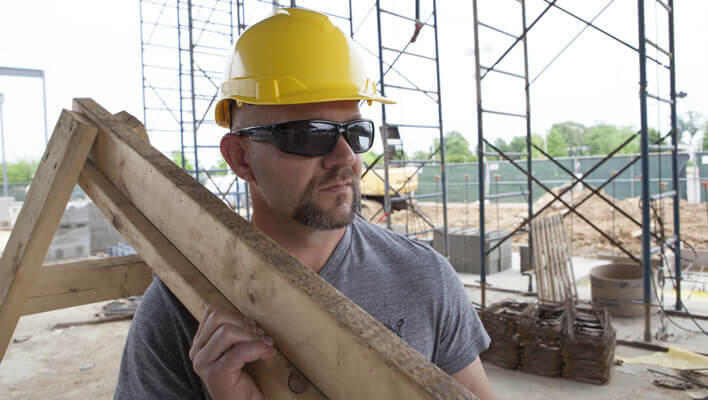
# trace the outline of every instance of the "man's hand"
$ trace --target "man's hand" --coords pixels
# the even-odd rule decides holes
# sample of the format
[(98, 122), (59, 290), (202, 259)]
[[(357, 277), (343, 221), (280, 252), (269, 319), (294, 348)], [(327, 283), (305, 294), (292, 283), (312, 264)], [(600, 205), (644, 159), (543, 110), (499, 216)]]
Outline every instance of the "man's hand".
[(195, 372), (205, 384), (213, 400), (228, 399), (263, 399), (262, 394), (253, 380), (246, 372), (242, 370), (245, 364), (260, 359), (270, 358), (276, 354), (272, 339), (264, 334), (262, 330), (256, 326), (255, 322), (244, 317), (240, 312), (212, 304), (206, 308), (205, 312), (193, 341), (189, 354)]

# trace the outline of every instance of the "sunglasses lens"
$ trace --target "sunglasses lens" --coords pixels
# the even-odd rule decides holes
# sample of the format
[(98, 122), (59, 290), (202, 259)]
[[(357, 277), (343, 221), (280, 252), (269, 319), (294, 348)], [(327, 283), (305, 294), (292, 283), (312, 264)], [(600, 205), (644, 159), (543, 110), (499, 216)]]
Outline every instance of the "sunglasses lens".
[[(339, 128), (337, 123), (329, 123), (325, 121), (294, 121), (282, 124), (272, 131), (271, 140), (282, 152), (304, 156), (318, 156), (326, 154), (332, 150), (339, 136)], [(367, 151), (372, 147), (374, 136), (374, 126), (372, 121), (358, 121), (345, 124), (346, 128), (345, 138), (354, 153), (362, 153)]]
[(352, 123), (348, 125), (348, 130), (347, 139), (353, 151), (357, 153), (367, 152), (371, 147), (373, 143), (373, 135), (374, 129), (372, 121), (357, 121), (359, 122)]
[(337, 131), (336, 127), (330, 124), (315, 122), (304, 121), (301, 123), (289, 125), (287, 131), (283, 133), (281, 149), (285, 152), (306, 156), (314, 156), (324, 154), (331, 150), (333, 144), (337, 137)]

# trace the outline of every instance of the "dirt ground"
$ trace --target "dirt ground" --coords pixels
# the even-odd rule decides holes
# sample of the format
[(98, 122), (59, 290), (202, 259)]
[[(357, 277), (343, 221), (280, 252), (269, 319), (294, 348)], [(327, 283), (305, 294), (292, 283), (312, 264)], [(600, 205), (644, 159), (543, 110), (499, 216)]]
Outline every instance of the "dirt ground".
[(104, 303), (97, 303), (22, 317), (15, 331), (12, 341), (0, 366), (0, 399), (109, 399), (113, 396), (123, 347), (131, 320), (84, 326), (76, 326), (63, 329), (51, 329), (55, 324), (93, 320)]
[[(641, 254), (641, 229), (629, 219), (614, 210), (612, 206), (594, 195), (577, 208), (578, 212), (611, 237), (618, 241), (633, 254)], [(621, 253), (606, 238), (576, 215), (571, 213), (565, 219), (566, 228), (572, 239), (573, 255), (589, 257)], [(681, 199), (680, 205), (682, 244), (683, 249), (689, 245), (697, 249), (708, 249), (708, 215), (705, 204), (689, 203)], [(496, 203), (492, 201), (486, 203), (485, 214), (486, 228), (510, 231), (517, 227), (527, 216), (527, 208), (526, 204), (506, 203)], [(448, 219), (450, 227), (479, 227), (479, 204), (475, 202), (467, 205), (458, 203), (448, 203)], [(657, 201), (651, 212), (653, 230), (658, 233), (661, 223), (656, 222), (658, 217), (665, 227), (666, 238), (673, 236), (673, 200), (668, 198)], [(423, 231), (427, 226), (417, 214), (411, 210), (395, 211), (392, 216), (392, 224), (398, 225), (410, 232)], [(617, 200), (602, 191), (606, 198), (638, 221), (641, 221), (640, 198)], [(416, 208), (430, 221), (438, 226), (442, 225), (443, 217), (442, 207), (431, 203), (419, 203)], [(563, 197), (569, 204), (577, 204), (591, 192), (585, 190), (574, 193), (572, 199), (568, 194)], [(563, 204), (555, 202), (544, 211), (542, 215), (569, 211)], [(539, 210), (553, 198), (547, 194), (534, 203), (534, 213)], [(513, 237), (513, 244), (527, 244), (527, 234), (520, 234)], [(657, 242), (652, 240), (652, 246), (657, 246)]]
[[(45, 400), (72, 399), (111, 399), (115, 388), (122, 350), (129, 327), (130, 321), (122, 321), (52, 330), (53, 324), (95, 320), (94, 314), (100, 311), (104, 302), (23, 317), (20, 321), (6, 355), (0, 366), (0, 399), (14, 400), (39, 399)], [(518, 399), (522, 396), (528, 400), (564, 399), (572, 392), (573, 397), (582, 400), (598, 399), (617, 400), (629, 398), (646, 399), (688, 399), (686, 392), (658, 388), (651, 383), (656, 375), (646, 372), (647, 365), (636, 365), (614, 366), (609, 385), (595, 385), (557, 378), (548, 378), (505, 369), (489, 364), (484, 367), (499, 399)], [(618, 339), (640, 340), (643, 325), (641, 319), (625, 319), (612, 321), (618, 331)], [(673, 337), (672, 343), (657, 343), (663, 345), (679, 345), (688, 349), (706, 349), (706, 338), (689, 334), (670, 327), (677, 335)], [(624, 356), (646, 355), (652, 352), (618, 346), (616, 354)], [(492, 302), (508, 298), (509, 294), (490, 291), (487, 298)], [(478, 289), (467, 289), (471, 299), (479, 299)], [(684, 326), (690, 326), (689, 321), (676, 319)], [(658, 317), (654, 314), (652, 324), (658, 326)], [(668, 369), (664, 372), (676, 373)]]

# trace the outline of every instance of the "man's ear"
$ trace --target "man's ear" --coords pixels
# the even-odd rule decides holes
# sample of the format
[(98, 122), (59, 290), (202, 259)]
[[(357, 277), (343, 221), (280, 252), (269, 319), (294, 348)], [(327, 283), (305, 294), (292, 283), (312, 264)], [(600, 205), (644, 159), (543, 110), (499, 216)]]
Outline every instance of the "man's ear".
[(230, 167), (238, 177), (250, 183), (255, 183), (255, 177), (246, 156), (246, 149), (243, 142), (236, 135), (228, 134), (221, 138), (220, 147), (222, 155)]

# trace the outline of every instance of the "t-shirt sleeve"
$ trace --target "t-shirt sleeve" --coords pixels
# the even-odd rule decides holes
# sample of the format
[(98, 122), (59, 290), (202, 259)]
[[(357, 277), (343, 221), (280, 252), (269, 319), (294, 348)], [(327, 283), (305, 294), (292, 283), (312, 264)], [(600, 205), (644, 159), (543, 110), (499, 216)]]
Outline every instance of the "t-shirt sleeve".
[(439, 336), (438, 350), (435, 364), (450, 375), (462, 370), (476, 360), (480, 353), (489, 348), (490, 340), (473, 305), (466, 292), (463, 285), (454, 269), (447, 260), (441, 257), (442, 281), (442, 305), (440, 326), (441, 332)]
[(204, 399), (205, 395), (201, 381), (193, 370), (188, 354), (194, 332), (196, 332), (197, 322), (159, 279), (155, 278), (143, 296), (130, 327), (123, 353), (114, 399)]

